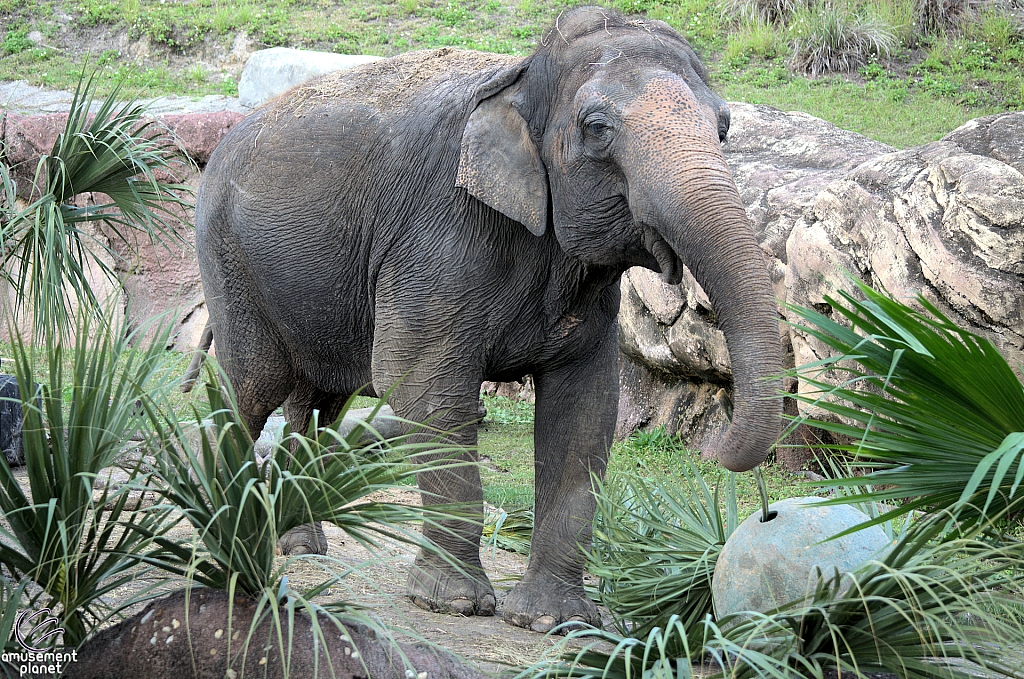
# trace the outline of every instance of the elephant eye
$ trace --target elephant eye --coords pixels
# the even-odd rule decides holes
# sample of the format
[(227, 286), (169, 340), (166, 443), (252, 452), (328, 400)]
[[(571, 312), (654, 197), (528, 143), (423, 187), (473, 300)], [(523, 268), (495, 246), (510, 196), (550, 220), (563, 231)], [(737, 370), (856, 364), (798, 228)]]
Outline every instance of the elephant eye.
[(593, 137), (603, 137), (610, 129), (610, 127), (602, 122), (595, 121), (587, 124), (586, 129), (587, 134)]

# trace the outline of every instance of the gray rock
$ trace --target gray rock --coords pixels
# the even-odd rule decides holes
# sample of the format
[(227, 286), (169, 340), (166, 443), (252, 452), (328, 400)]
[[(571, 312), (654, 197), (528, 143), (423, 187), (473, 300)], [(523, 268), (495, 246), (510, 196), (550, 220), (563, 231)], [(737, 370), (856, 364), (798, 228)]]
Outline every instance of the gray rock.
[(255, 52), (249, 57), (238, 85), (240, 101), (243, 105), (254, 108), (285, 91), (318, 75), (344, 69), (378, 60), (382, 57), (363, 55), (343, 55), (279, 47)]
[[(25, 115), (45, 113), (64, 113), (69, 111), (74, 92), (63, 90), (53, 90), (34, 86), (25, 81), (0, 81), (0, 107)], [(225, 111), (247, 114), (252, 108), (241, 104), (238, 99), (221, 95), (208, 95), (201, 97), (187, 97), (175, 95), (166, 96), (142, 101), (150, 115), (157, 116), (193, 113), (211, 113)], [(95, 100), (92, 105), (94, 111), (101, 105), (102, 100)]]
[[(813, 206), (794, 228), (788, 242), (787, 301), (807, 307), (813, 305), (842, 322), (825, 304), (825, 295), (835, 297), (838, 290), (854, 290), (847, 273), (909, 302), (919, 293), (960, 326), (992, 340), (1015, 369), (1024, 364), (1024, 174), (997, 158), (965, 152), (961, 145), (945, 140), (912, 149), (887, 154), (865, 163), (818, 194)], [(827, 356), (829, 350), (794, 326), (790, 332), (796, 365), (805, 364)], [(1024, 123), (1024, 113), (1003, 116), (1017, 118), (1010, 123)], [(803, 384), (799, 390), (811, 393)]]

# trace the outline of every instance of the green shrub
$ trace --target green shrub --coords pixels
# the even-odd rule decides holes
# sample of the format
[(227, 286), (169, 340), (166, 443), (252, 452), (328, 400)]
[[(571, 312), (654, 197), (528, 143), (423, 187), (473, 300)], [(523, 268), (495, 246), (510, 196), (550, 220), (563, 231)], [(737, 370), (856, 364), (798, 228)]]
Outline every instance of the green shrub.
[(784, 24), (793, 13), (800, 3), (800, 0), (721, 0), (721, 10), (726, 17), (741, 23), (750, 22), (757, 22), (771, 24)]
[(33, 44), (27, 37), (28, 30), (25, 27), (8, 29), (4, 39), (0, 46), (0, 55), (13, 55), (31, 49)]
[(899, 43), (892, 28), (869, 17), (861, 17), (845, 7), (828, 3), (814, 9), (800, 8), (788, 27), (793, 51), (789, 62), (791, 67), (800, 72), (815, 76), (836, 72), (846, 72), (854, 70), (867, 63), (871, 57), (888, 58), (896, 51)]

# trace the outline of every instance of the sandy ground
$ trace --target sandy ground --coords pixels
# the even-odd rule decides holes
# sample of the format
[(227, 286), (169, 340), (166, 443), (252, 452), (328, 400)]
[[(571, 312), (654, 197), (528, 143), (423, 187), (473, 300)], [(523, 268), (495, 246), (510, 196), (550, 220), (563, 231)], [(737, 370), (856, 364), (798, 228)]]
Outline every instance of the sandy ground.
[[(324, 524), (329, 546), (329, 557), (324, 559), (304, 559), (290, 565), (287, 571), (290, 585), (297, 589), (318, 584), (334, 573), (339, 573), (350, 567), (353, 571), (315, 600), (321, 602), (344, 600), (365, 607), (365, 612), (399, 632), (406, 632), (448, 649), (488, 673), (508, 672), (534, 662), (560, 639), (507, 625), (501, 618), (501, 608), (504, 598), (525, 571), (528, 559), (518, 554), (487, 548), (482, 550), (481, 559), (496, 590), (498, 613), (492, 617), (463, 617), (432, 613), (416, 607), (405, 594), (406, 577), (415, 553), (411, 547), (395, 541), (384, 541), (376, 557), (334, 525)], [(412, 489), (397, 489), (368, 499), (419, 505), (419, 494)], [(140, 580), (112, 592), (112, 598), (123, 600), (146, 586), (146, 582)], [(170, 534), (183, 540), (195, 535), (190, 525), (182, 520)], [(24, 488), (29, 489), (25, 467), (14, 471)], [(168, 591), (179, 588), (180, 581), (173, 581), (159, 589)]]

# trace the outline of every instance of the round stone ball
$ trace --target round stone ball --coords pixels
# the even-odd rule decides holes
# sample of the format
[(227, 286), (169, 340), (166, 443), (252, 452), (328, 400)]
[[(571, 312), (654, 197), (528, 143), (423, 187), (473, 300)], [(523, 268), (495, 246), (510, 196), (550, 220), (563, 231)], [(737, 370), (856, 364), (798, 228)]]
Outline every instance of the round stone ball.
[[(872, 526), (837, 539), (825, 541), (832, 536), (870, 519), (867, 515), (849, 505), (822, 506), (820, 497), (802, 497), (783, 500), (769, 505), (769, 516), (774, 512), (774, 518), (762, 523), (760, 509), (737, 527), (722, 549), (713, 574), (712, 591), (716, 616), (719, 620), (732, 613), (751, 611), (764, 613), (813, 593), (818, 571), (830, 578), (836, 572), (849, 573), (869, 560), (883, 556), (890, 546), (890, 540), (880, 526)], [(849, 586), (849, 578), (845, 578), (844, 588)]]

